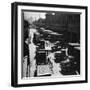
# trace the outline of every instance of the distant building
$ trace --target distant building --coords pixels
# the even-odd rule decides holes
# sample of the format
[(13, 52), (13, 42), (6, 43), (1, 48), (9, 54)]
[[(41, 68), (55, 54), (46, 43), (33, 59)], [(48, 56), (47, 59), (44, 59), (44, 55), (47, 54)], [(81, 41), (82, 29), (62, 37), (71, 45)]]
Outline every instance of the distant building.
[(64, 38), (68, 40), (66, 41), (75, 42), (79, 42), (80, 38), (80, 13), (75, 13), (63, 12), (59, 13), (61, 12), (58, 12), (54, 13), (48, 13), (47, 12), (45, 21), (46, 29), (49, 29), (53, 31), (57, 32), (61, 34), (61, 33), (66, 34), (64, 36), (66, 37)]

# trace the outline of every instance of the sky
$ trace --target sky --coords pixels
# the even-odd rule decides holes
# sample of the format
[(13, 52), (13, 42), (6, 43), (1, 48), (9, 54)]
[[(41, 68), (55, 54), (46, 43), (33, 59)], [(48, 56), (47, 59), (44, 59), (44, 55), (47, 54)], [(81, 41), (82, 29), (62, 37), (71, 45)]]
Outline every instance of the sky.
[(29, 21), (30, 23), (35, 20), (38, 20), (40, 18), (45, 19), (45, 14), (47, 13), (43, 12), (33, 12), (25, 11), (24, 14), (24, 19)]

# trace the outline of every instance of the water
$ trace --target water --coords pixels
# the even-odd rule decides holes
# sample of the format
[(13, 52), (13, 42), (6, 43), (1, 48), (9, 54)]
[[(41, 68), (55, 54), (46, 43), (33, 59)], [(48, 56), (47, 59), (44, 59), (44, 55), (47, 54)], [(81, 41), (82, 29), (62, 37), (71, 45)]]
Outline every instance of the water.
[(34, 75), (36, 68), (36, 58), (35, 60), (36, 52), (36, 46), (33, 42), (34, 34), (38, 33), (37, 32), (37, 30), (32, 28), (32, 29), (29, 30), (30, 43), (29, 46), (29, 51), (30, 63), (30, 77), (34, 77)]

